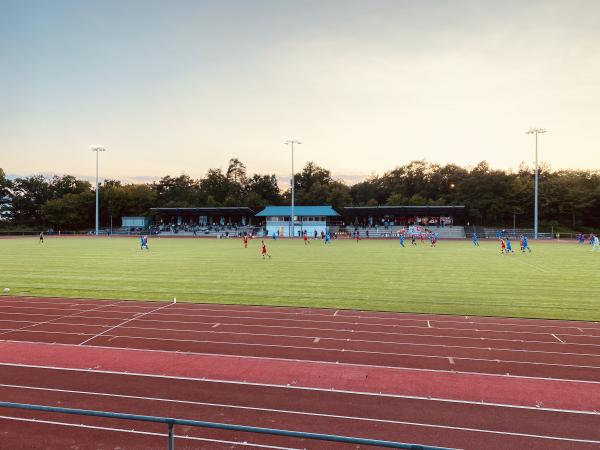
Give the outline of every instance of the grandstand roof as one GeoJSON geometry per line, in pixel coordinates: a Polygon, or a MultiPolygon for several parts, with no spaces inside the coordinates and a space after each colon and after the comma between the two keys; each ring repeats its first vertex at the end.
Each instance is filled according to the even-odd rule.
{"type": "Polygon", "coordinates": [[[371,214],[399,214],[422,215],[432,215],[432,214],[445,216],[446,215],[450,216],[464,213],[465,207],[464,205],[451,205],[431,206],[427,205],[419,206],[397,206],[387,205],[385,206],[348,207],[344,208],[347,213],[362,215],[371,214]]]}
{"type": "Polygon", "coordinates": [[[247,215],[254,215],[255,211],[247,207],[175,207],[171,208],[167,207],[159,207],[155,208],[150,208],[150,211],[167,214],[224,214],[247,215]]]}
{"type": "MultiPolygon", "coordinates": [[[[294,206],[294,216],[324,216],[331,217],[340,215],[330,206],[294,206]]],[[[291,216],[291,206],[268,206],[256,215],[260,217],[271,216],[291,216]]]]}

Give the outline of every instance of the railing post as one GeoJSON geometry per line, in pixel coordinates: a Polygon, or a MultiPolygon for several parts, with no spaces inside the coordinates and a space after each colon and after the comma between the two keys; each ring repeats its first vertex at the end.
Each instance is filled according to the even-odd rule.
{"type": "Polygon", "coordinates": [[[173,423],[169,423],[168,426],[168,450],[174,450],[174,425],[173,423]]]}

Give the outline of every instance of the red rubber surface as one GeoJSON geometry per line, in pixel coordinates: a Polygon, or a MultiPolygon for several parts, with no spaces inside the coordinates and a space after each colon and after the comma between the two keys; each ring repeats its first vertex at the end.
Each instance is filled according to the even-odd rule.
{"type": "MultiPolygon", "coordinates": [[[[596,323],[342,311],[242,306],[176,304],[3,297],[0,307],[0,394],[1,400],[160,415],[395,440],[461,448],[529,448],[533,449],[600,448],[600,406],[600,325],[596,323]]],[[[0,434],[9,448],[165,448],[165,438],[146,433],[165,433],[161,426],[6,410],[0,415],[39,420],[35,423],[0,418],[0,434]],[[93,428],[72,427],[68,424],[84,424],[93,428]],[[108,431],[97,427],[118,428],[124,431],[108,431]]],[[[201,430],[175,430],[189,438],[178,438],[177,448],[266,448],[353,448],[336,444],[201,430]],[[235,445],[228,441],[247,441],[253,445],[235,445]]]]}

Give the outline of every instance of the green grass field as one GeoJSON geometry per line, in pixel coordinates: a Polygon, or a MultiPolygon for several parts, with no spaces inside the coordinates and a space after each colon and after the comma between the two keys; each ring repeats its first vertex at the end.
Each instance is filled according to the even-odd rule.
{"type": "Polygon", "coordinates": [[[496,242],[483,242],[480,248],[472,248],[470,242],[441,241],[434,250],[427,245],[400,248],[397,241],[336,241],[327,247],[319,240],[306,246],[300,241],[266,241],[273,259],[264,260],[259,256],[260,240],[251,241],[247,250],[238,239],[150,239],[150,252],[141,252],[138,239],[118,238],[48,238],[43,246],[33,238],[0,240],[0,288],[9,287],[12,295],[53,296],[117,299],[172,300],[198,302],[275,305],[482,315],[600,320],[600,253],[591,253],[590,246],[565,243],[532,243],[533,254],[500,255],[496,242]]]}

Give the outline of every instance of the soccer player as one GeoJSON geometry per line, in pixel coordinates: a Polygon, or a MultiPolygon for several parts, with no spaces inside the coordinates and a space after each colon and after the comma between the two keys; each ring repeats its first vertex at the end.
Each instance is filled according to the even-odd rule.
{"type": "Polygon", "coordinates": [[[244,248],[247,248],[248,244],[248,237],[247,235],[243,235],[243,240],[244,248]]]}
{"type": "Polygon", "coordinates": [[[267,251],[266,245],[264,241],[265,240],[261,241],[261,254],[263,259],[265,259],[265,256],[269,258],[270,260],[271,256],[267,251]]]}
{"type": "Polygon", "coordinates": [[[506,248],[506,244],[504,240],[505,239],[500,239],[501,253],[504,253],[506,248]]]}
{"type": "Polygon", "coordinates": [[[522,252],[525,252],[527,249],[531,254],[531,250],[529,246],[528,245],[528,237],[524,235],[523,235],[522,239],[521,248],[522,252]]]}
{"type": "Polygon", "coordinates": [[[405,247],[404,242],[404,240],[405,238],[403,233],[400,233],[399,236],[399,242],[401,247],[405,247]]]}
{"type": "Polygon", "coordinates": [[[331,239],[331,235],[329,231],[327,231],[325,235],[325,244],[329,244],[331,239]]]}
{"type": "Polygon", "coordinates": [[[357,229],[354,233],[355,233],[355,238],[357,243],[359,242],[360,238],[360,233],[357,229]]]}
{"type": "Polygon", "coordinates": [[[596,237],[595,235],[593,236],[592,251],[600,251],[600,240],[597,235],[596,237]]]}
{"type": "Polygon", "coordinates": [[[411,234],[411,245],[415,246],[417,245],[416,241],[416,237],[415,234],[411,234]]]}
{"type": "Polygon", "coordinates": [[[436,233],[431,233],[430,236],[430,245],[431,247],[435,247],[437,242],[437,238],[435,234],[436,233]]]}
{"type": "Polygon", "coordinates": [[[39,238],[39,243],[42,244],[44,243],[44,235],[43,230],[41,233],[40,231],[39,238]]]}
{"type": "Polygon", "coordinates": [[[306,230],[304,230],[303,235],[304,244],[306,245],[309,244],[308,235],[306,230]]]}
{"type": "Polygon", "coordinates": [[[479,245],[478,237],[476,233],[473,233],[472,237],[472,241],[473,245],[474,246],[478,247],[479,245]]]}
{"type": "Polygon", "coordinates": [[[505,252],[508,256],[509,253],[514,253],[511,242],[508,236],[506,238],[506,248],[505,252]]]}

